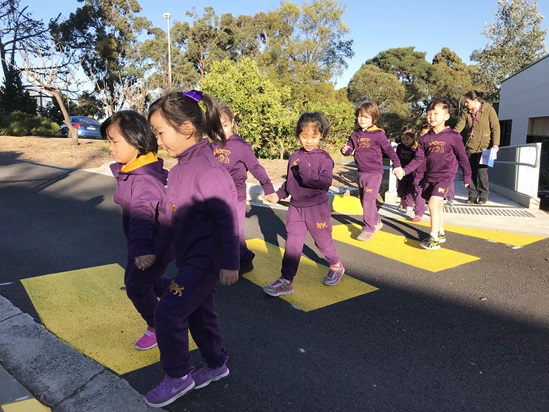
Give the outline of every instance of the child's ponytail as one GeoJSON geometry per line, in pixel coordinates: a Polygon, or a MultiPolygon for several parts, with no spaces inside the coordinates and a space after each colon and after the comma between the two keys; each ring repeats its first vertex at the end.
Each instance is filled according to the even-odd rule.
{"type": "Polygon", "coordinates": [[[220,142],[223,147],[227,139],[223,130],[221,119],[221,113],[219,103],[213,99],[210,95],[206,94],[202,94],[201,102],[206,106],[205,119],[203,133],[207,134],[211,140],[216,140],[220,142]]]}

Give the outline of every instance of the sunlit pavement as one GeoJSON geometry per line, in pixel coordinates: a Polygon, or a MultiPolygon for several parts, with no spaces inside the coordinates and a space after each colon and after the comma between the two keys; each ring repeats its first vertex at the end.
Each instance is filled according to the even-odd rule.
{"type": "MultiPolygon", "coordinates": [[[[523,216],[455,213],[445,212],[447,241],[439,251],[426,251],[418,247],[418,240],[428,233],[428,215],[418,224],[389,204],[382,209],[383,229],[369,242],[356,241],[361,216],[334,211],[334,236],[347,273],[338,287],[323,286],[322,278],[328,268],[309,237],[291,295],[276,299],[263,294],[261,287],[278,277],[284,245],[284,209],[251,205],[245,226],[250,248],[256,252],[255,269],[232,287],[219,287],[218,306],[229,354],[230,376],[203,389],[194,391],[164,409],[171,410],[374,410],[542,410],[549,400],[544,382],[549,381],[547,300],[549,275],[547,226],[549,220],[543,212],[529,212],[523,216]]],[[[141,397],[162,379],[157,349],[138,353],[131,345],[145,330],[121,288],[125,248],[118,206],[113,204],[114,179],[102,175],[41,166],[0,158],[0,209],[5,236],[1,242],[0,294],[10,300],[0,305],[0,356],[3,366],[48,407],[83,411],[92,404],[100,410],[148,410],[141,397]]],[[[510,212],[518,207],[493,202],[486,209],[504,207],[510,212]]],[[[193,363],[199,367],[202,362],[199,351],[192,351],[193,363]]]]}

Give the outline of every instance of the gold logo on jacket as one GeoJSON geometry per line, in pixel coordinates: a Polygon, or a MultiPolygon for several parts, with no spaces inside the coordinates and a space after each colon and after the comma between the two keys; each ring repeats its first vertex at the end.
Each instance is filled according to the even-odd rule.
{"type": "Polygon", "coordinates": [[[365,193],[373,193],[373,189],[369,188],[365,188],[365,193]]]}
{"type": "Polygon", "coordinates": [[[444,146],[446,142],[442,141],[433,140],[429,141],[429,152],[440,153],[445,153],[444,146]]]}
{"type": "Polygon", "coordinates": [[[370,138],[365,138],[363,137],[358,139],[358,147],[361,148],[370,148],[370,138]]]}
{"type": "Polygon", "coordinates": [[[446,190],[445,188],[438,188],[438,193],[440,193],[445,194],[446,190]]]}
{"type": "Polygon", "coordinates": [[[170,202],[171,210],[172,210],[172,214],[175,214],[176,212],[177,207],[176,206],[174,203],[170,202]]]}
{"type": "Polygon", "coordinates": [[[231,151],[226,149],[222,149],[216,148],[214,151],[214,155],[219,162],[221,163],[228,164],[230,161],[230,157],[231,151]]]}
{"type": "Polygon", "coordinates": [[[182,292],[184,289],[184,287],[179,285],[173,279],[169,287],[169,291],[176,296],[182,297],[182,292]]]}
{"type": "Polygon", "coordinates": [[[327,224],[327,222],[317,222],[316,225],[318,229],[324,229],[328,227],[327,224]]]}

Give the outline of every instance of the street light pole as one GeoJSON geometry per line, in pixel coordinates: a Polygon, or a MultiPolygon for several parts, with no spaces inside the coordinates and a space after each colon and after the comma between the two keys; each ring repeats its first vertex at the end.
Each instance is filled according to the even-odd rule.
{"type": "Polygon", "coordinates": [[[460,116],[461,100],[461,94],[462,86],[460,85],[456,85],[455,88],[457,88],[459,90],[458,105],[458,120],[460,116]]]}
{"type": "Polygon", "coordinates": [[[169,13],[165,13],[161,16],[165,19],[167,19],[167,24],[168,32],[167,30],[168,51],[168,86],[170,90],[171,88],[172,83],[171,66],[171,49],[170,28],[170,22],[171,14],[169,13]]]}

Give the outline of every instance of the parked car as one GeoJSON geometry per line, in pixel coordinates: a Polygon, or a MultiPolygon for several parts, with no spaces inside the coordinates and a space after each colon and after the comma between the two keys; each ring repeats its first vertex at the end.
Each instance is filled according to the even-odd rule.
{"type": "MultiPolygon", "coordinates": [[[[100,139],[102,138],[100,131],[100,123],[96,120],[88,117],[80,116],[70,116],[70,121],[72,125],[76,130],[79,138],[100,139]]],[[[64,137],[68,137],[68,128],[64,122],[60,126],[61,135],[64,137]]]]}

